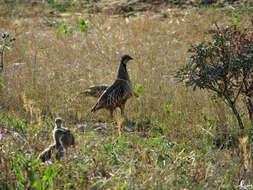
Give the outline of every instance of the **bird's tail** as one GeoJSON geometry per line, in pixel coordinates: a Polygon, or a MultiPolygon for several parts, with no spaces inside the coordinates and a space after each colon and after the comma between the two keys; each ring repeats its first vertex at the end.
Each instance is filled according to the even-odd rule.
{"type": "Polygon", "coordinates": [[[84,91],[79,93],[84,95],[87,96],[94,96],[95,97],[97,91],[93,89],[87,88],[89,89],[87,89],[84,91]]]}
{"type": "Polygon", "coordinates": [[[100,109],[99,102],[98,102],[92,107],[91,112],[92,113],[93,113],[99,109],[100,109]]]}
{"type": "Polygon", "coordinates": [[[85,96],[89,96],[99,98],[108,87],[107,85],[103,85],[99,86],[92,86],[87,89],[84,91],[79,94],[84,94],[85,96]]]}
{"type": "Polygon", "coordinates": [[[91,110],[91,113],[94,113],[96,110],[96,106],[97,104],[94,106],[93,107],[91,110]]]}
{"type": "Polygon", "coordinates": [[[54,144],[52,144],[47,148],[39,155],[38,159],[41,159],[43,163],[44,162],[48,160],[52,158],[51,157],[53,149],[57,148],[56,147],[56,145],[54,144]]]}
{"type": "Polygon", "coordinates": [[[87,89],[89,90],[86,90],[82,92],[80,92],[80,94],[84,94],[86,96],[91,96],[92,94],[91,95],[91,90],[87,89]]]}

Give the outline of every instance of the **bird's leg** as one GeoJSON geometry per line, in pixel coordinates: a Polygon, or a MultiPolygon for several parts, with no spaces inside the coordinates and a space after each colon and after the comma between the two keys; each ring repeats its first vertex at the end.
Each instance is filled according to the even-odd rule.
{"type": "Polygon", "coordinates": [[[110,113],[110,117],[113,121],[113,110],[111,108],[110,113]]]}
{"type": "Polygon", "coordinates": [[[128,119],[124,112],[125,104],[122,104],[120,107],[121,112],[121,116],[126,120],[128,120],[128,119]]]}
{"type": "Polygon", "coordinates": [[[68,151],[66,147],[65,150],[65,157],[68,158],[68,151]]]}

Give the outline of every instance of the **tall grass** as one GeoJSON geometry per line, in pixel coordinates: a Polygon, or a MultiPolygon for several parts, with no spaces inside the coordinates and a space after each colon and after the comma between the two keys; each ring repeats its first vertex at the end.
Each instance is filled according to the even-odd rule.
{"type": "MultiPolygon", "coordinates": [[[[15,187],[19,179],[17,168],[13,170],[13,163],[18,164],[17,154],[37,156],[41,150],[49,144],[52,127],[50,120],[59,116],[67,120],[66,125],[74,122],[92,125],[94,121],[104,120],[107,126],[102,132],[92,132],[79,133],[75,125],[69,125],[74,129],[77,140],[77,146],[72,151],[71,157],[53,165],[54,171],[58,169],[60,173],[54,173],[54,183],[49,185],[61,189],[79,188],[110,189],[206,189],[230,189],[237,188],[241,181],[245,184],[252,184],[252,176],[249,171],[252,164],[251,149],[252,143],[250,139],[241,141],[231,149],[218,149],[215,145],[217,141],[217,136],[223,128],[232,133],[237,126],[236,121],[230,111],[223,103],[215,104],[211,99],[208,92],[193,91],[177,83],[173,76],[178,67],[186,62],[190,55],[186,53],[189,46],[205,39],[204,32],[211,28],[214,20],[219,16],[219,22],[222,26],[228,23],[228,17],[224,12],[211,9],[207,12],[202,10],[200,15],[197,9],[173,10],[166,19],[158,17],[153,13],[149,13],[136,17],[125,18],[102,15],[83,16],[88,22],[88,35],[74,28],[79,22],[80,16],[73,15],[66,18],[45,18],[41,17],[12,19],[0,18],[1,27],[0,32],[7,31],[12,34],[16,30],[17,36],[13,49],[6,53],[5,60],[6,65],[2,75],[4,87],[1,92],[0,106],[2,111],[11,118],[20,118],[25,119],[25,130],[21,133],[12,122],[7,122],[4,115],[1,121],[3,137],[0,143],[2,150],[0,160],[1,171],[5,171],[0,176],[5,182],[15,187]],[[146,131],[120,132],[120,138],[118,130],[108,119],[109,114],[105,111],[101,110],[92,115],[88,113],[96,100],[79,95],[87,86],[101,84],[111,84],[115,79],[120,57],[127,53],[135,59],[127,65],[129,74],[133,84],[137,89],[141,86],[140,97],[130,99],[126,106],[126,112],[131,121],[151,121],[151,126],[146,131]],[[61,22],[74,29],[66,35],[56,35],[56,31],[60,26],[61,22]],[[17,140],[16,133],[21,134],[22,140],[17,140]]],[[[37,176],[43,178],[47,165],[39,165],[35,172],[37,176]]],[[[250,15],[243,15],[243,25],[250,25],[250,15]]],[[[117,110],[116,119],[118,122],[120,115],[117,110]]]]}

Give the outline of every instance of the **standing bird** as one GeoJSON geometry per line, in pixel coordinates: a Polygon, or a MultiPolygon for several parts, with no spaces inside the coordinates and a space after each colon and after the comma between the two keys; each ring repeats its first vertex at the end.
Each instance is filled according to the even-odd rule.
{"type": "Polygon", "coordinates": [[[100,97],[98,101],[95,105],[91,110],[93,113],[98,110],[104,108],[110,111],[110,116],[112,120],[113,118],[113,111],[118,107],[120,108],[122,117],[124,117],[124,119],[128,119],[127,118],[124,112],[124,108],[127,101],[133,94],[132,86],[127,70],[126,65],[128,61],[134,59],[128,55],[124,55],[121,59],[118,71],[117,79],[115,81],[112,85],[108,87],[100,97]]]}

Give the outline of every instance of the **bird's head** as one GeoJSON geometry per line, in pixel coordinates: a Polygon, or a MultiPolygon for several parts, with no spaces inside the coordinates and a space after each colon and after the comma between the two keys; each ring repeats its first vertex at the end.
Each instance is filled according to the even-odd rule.
{"type": "Polygon", "coordinates": [[[132,57],[128,55],[124,55],[123,57],[122,55],[121,62],[121,63],[126,64],[128,61],[134,59],[132,57]]]}
{"type": "Polygon", "coordinates": [[[55,120],[55,124],[57,127],[61,127],[61,125],[63,122],[64,121],[60,118],[56,118],[55,120]]]}

